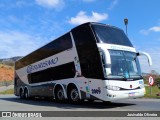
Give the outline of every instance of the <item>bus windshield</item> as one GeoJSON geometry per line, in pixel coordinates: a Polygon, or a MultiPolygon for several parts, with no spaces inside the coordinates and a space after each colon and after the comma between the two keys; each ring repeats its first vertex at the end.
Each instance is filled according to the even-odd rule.
{"type": "Polygon", "coordinates": [[[118,45],[122,45],[126,46],[133,47],[132,43],[130,41],[123,31],[123,30],[120,29],[115,27],[103,25],[95,24],[93,24],[92,27],[95,33],[95,35],[97,39],[98,42],[103,43],[114,44],[118,45]]]}
{"type": "Polygon", "coordinates": [[[139,62],[137,57],[136,53],[124,51],[113,50],[109,50],[111,58],[111,74],[107,77],[112,78],[118,78],[133,79],[137,79],[141,77],[141,74],[139,62]]]}

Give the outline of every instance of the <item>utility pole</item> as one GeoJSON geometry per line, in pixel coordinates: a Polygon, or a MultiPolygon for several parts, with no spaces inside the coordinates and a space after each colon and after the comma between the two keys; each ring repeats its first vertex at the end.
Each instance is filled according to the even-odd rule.
{"type": "Polygon", "coordinates": [[[125,17],[124,21],[126,28],[126,34],[128,37],[128,29],[127,31],[128,27],[127,29],[128,22],[128,19],[126,18],[125,17]]]}

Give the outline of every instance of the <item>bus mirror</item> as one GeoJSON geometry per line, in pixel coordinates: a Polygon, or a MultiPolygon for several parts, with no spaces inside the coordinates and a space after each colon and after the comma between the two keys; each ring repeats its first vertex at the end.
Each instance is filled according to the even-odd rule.
{"type": "Polygon", "coordinates": [[[143,55],[147,57],[149,65],[152,66],[152,60],[149,54],[145,52],[139,52],[138,51],[137,56],[139,56],[143,55]]]}

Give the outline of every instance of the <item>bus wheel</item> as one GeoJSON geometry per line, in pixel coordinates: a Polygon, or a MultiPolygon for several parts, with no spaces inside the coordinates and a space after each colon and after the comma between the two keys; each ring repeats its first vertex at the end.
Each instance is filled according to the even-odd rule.
{"type": "Polygon", "coordinates": [[[28,99],[29,98],[28,91],[29,90],[25,89],[24,94],[25,99],[28,99]]]}
{"type": "Polygon", "coordinates": [[[76,87],[72,87],[69,92],[69,96],[68,96],[70,101],[74,103],[76,103],[80,102],[80,99],[78,89],[76,87]]]}
{"type": "Polygon", "coordinates": [[[60,87],[58,87],[55,92],[55,97],[58,102],[61,102],[65,100],[64,93],[63,89],[60,87]]]}
{"type": "Polygon", "coordinates": [[[24,98],[23,90],[21,88],[19,93],[20,95],[20,97],[21,99],[25,99],[24,98]]]}

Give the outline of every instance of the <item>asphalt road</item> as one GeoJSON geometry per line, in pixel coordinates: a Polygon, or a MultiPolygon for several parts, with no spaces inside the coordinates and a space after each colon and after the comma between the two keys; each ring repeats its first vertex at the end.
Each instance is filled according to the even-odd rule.
{"type": "MultiPolygon", "coordinates": [[[[160,99],[142,99],[144,98],[139,99],[135,99],[121,100],[115,101],[111,103],[104,103],[100,101],[96,101],[92,103],[90,102],[84,102],[74,105],[76,104],[66,103],[58,103],[54,101],[50,100],[40,99],[24,100],[18,99],[20,98],[13,95],[0,95],[0,111],[160,111],[160,99]]],[[[4,117],[3,120],[5,120],[4,117]]]]}
{"type": "Polygon", "coordinates": [[[104,103],[100,101],[96,101],[92,103],[88,102],[83,102],[79,104],[63,103],[58,103],[54,101],[51,100],[39,99],[26,100],[18,99],[20,98],[13,95],[0,95],[0,111],[22,111],[70,111],[74,110],[81,111],[160,111],[160,99],[142,99],[144,98],[138,99],[133,99],[121,100],[115,101],[111,103],[104,103]]]}

